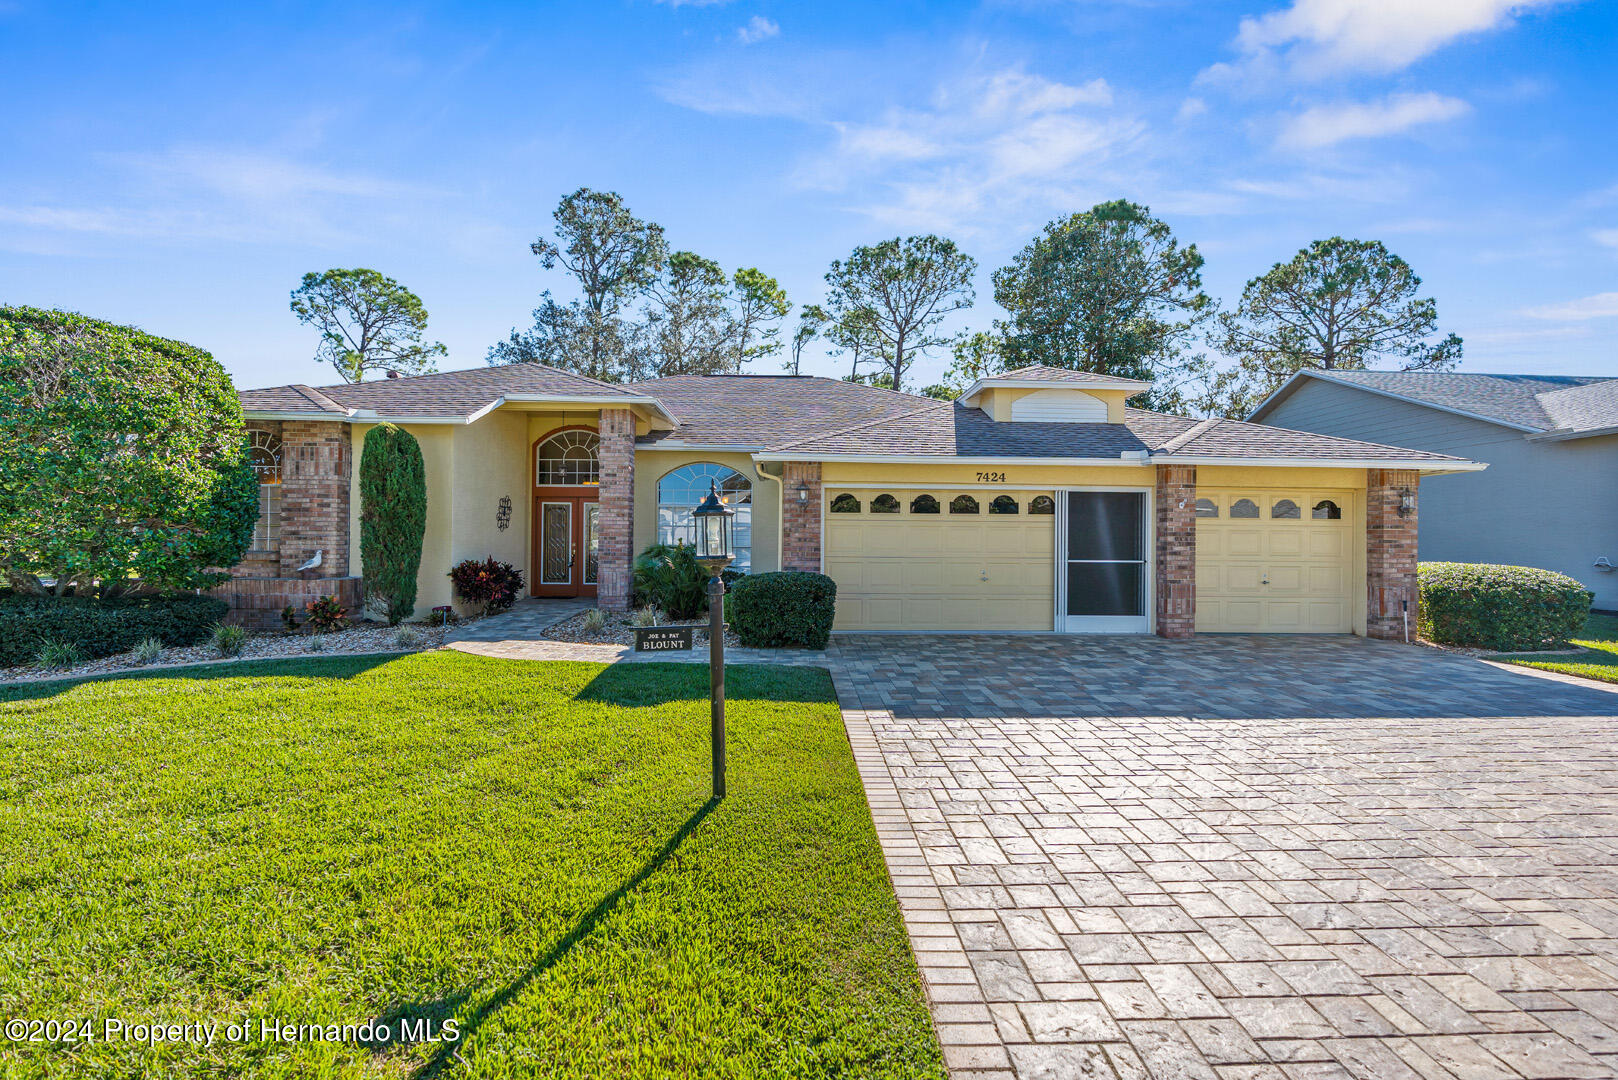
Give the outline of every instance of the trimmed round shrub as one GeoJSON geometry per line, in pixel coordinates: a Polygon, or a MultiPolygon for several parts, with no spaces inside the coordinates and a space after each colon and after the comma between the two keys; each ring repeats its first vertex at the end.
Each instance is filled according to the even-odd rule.
{"type": "Polygon", "coordinates": [[[1594,595],[1571,577],[1542,569],[1502,565],[1434,562],[1417,566],[1420,597],[1418,629],[1421,636],[1436,643],[1508,651],[1525,651],[1560,645],[1577,636],[1584,627],[1594,595]]]}
{"type": "Polygon", "coordinates": [[[793,571],[747,575],[735,584],[728,607],[731,621],[742,644],[748,647],[803,647],[821,649],[827,646],[835,615],[836,582],[823,574],[793,571]]]}
{"type": "Polygon", "coordinates": [[[148,637],[156,638],[165,646],[189,646],[208,640],[214,626],[229,612],[229,604],[216,598],[193,595],[171,596],[140,596],[104,601],[91,598],[0,595],[0,666],[16,666],[34,661],[47,641],[77,647],[88,660],[127,652],[148,637]]]}

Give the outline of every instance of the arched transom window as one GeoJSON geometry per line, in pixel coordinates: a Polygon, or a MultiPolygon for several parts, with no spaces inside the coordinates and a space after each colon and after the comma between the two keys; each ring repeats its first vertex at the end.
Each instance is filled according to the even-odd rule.
{"type": "Polygon", "coordinates": [[[252,551],[276,551],[279,537],[280,511],[280,488],[282,477],[280,439],[272,433],[261,430],[251,430],[249,434],[249,460],[258,479],[259,511],[253,534],[252,551]]]}
{"type": "Polygon", "coordinates": [[[535,486],[566,486],[599,485],[598,433],[586,430],[569,430],[560,432],[544,440],[536,448],[535,486]]]}
{"type": "Polygon", "coordinates": [[[701,462],[680,467],[664,475],[658,482],[657,542],[695,544],[695,524],[692,512],[709,493],[710,484],[716,484],[724,503],[737,513],[733,521],[734,569],[749,572],[751,564],[751,484],[747,477],[735,470],[716,463],[701,462]]]}

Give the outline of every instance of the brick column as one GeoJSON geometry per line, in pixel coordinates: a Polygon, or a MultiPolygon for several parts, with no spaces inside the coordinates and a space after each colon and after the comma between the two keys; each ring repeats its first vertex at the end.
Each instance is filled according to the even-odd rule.
{"type": "Polygon", "coordinates": [[[349,575],[351,431],[347,422],[288,420],[281,425],[282,455],[281,511],[278,573],[283,578],[297,578],[297,568],[318,551],[322,552],[322,564],[312,575],[323,579],[349,575]]]}
{"type": "Polygon", "coordinates": [[[785,570],[821,572],[821,538],[822,502],[821,463],[817,462],[787,462],[784,466],[783,478],[782,539],[781,568],[785,570]],[[809,494],[807,501],[801,501],[797,489],[800,484],[807,485],[809,494]]]}
{"type": "Polygon", "coordinates": [[[1194,466],[1176,465],[1157,465],[1156,471],[1155,518],[1155,564],[1156,632],[1159,636],[1176,639],[1190,638],[1194,631],[1196,588],[1195,570],[1196,544],[1195,520],[1196,470],[1194,466]]]}
{"type": "Polygon", "coordinates": [[[601,409],[599,428],[599,455],[600,477],[599,502],[598,605],[605,610],[626,611],[630,605],[632,587],[634,488],[635,421],[631,410],[601,409]]]}
{"type": "Polygon", "coordinates": [[[1407,601],[1409,631],[1413,639],[1416,631],[1418,599],[1417,582],[1417,512],[1413,505],[1404,517],[1400,515],[1401,490],[1409,490],[1414,498],[1419,489],[1419,474],[1411,470],[1369,470],[1366,503],[1366,576],[1368,592],[1367,637],[1403,641],[1405,630],[1405,614],[1402,603],[1407,601]]]}

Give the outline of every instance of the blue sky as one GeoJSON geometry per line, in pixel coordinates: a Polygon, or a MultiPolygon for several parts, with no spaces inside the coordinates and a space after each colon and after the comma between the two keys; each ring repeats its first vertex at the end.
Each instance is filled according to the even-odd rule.
{"type": "MultiPolygon", "coordinates": [[[[1232,303],[1244,282],[1313,239],[1336,234],[1382,240],[1411,262],[1439,303],[1442,326],[1466,338],[1465,370],[1618,374],[1618,82],[1618,4],[1484,0],[1307,0],[927,3],[605,2],[578,4],[124,5],[0,1],[0,303],[65,307],[208,347],[244,386],[337,380],[312,360],[316,339],[288,311],[288,292],[308,269],[374,266],[420,293],[452,367],[481,366],[487,346],[527,320],[542,288],[569,289],[527,251],[561,195],[582,185],[619,190],[637,213],[665,225],[672,245],[777,275],[795,302],[820,299],[824,268],[855,245],[902,233],[943,232],[981,262],[978,304],[954,325],[986,328],[997,314],[988,278],[1050,218],[1120,196],[1146,203],[1205,254],[1208,291],[1232,303]]],[[[917,365],[920,383],[943,370],[942,356],[917,365]]],[[[841,362],[816,355],[805,368],[835,374],[841,362]]]]}

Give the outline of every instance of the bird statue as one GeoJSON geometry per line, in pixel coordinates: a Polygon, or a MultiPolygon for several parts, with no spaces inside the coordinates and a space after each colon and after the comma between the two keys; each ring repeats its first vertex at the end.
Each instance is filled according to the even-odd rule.
{"type": "Polygon", "coordinates": [[[322,549],[317,549],[313,556],[297,568],[297,572],[302,572],[316,569],[320,567],[322,563],[322,549]]]}

